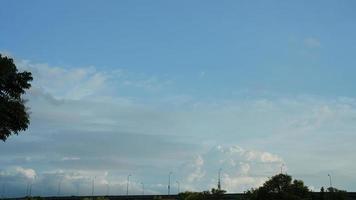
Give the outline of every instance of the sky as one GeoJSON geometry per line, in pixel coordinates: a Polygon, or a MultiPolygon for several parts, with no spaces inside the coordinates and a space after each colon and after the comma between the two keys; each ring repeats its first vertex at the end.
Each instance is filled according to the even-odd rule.
{"type": "Polygon", "coordinates": [[[281,171],[304,181],[314,192],[330,184],[328,174],[332,175],[333,186],[350,191],[356,191],[356,145],[356,81],[354,77],[356,73],[356,26],[355,1],[348,0],[306,1],[147,1],[90,1],[78,0],[46,1],[42,0],[30,1],[1,0],[0,53],[14,59],[18,69],[32,72],[34,78],[31,89],[25,95],[29,109],[31,122],[28,130],[10,138],[0,145],[0,177],[1,195],[6,197],[25,196],[30,184],[34,195],[57,195],[60,186],[59,195],[90,195],[93,181],[95,186],[94,194],[126,194],[127,178],[131,174],[129,194],[140,194],[143,182],[146,194],[166,194],[169,176],[171,171],[171,193],[177,193],[179,181],[181,190],[200,191],[216,187],[220,167],[222,188],[230,192],[242,192],[261,185],[265,180],[281,171]]]}

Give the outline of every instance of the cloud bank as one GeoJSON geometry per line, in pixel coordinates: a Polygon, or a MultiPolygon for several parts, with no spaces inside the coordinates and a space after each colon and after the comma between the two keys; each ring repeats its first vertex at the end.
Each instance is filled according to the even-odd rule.
{"type": "Polygon", "coordinates": [[[348,97],[326,98],[308,95],[293,97],[278,96],[269,97],[203,100],[193,96],[182,93],[172,95],[169,91],[177,83],[149,75],[136,75],[122,70],[104,71],[94,67],[73,68],[57,67],[20,60],[16,62],[20,69],[33,72],[34,78],[33,86],[26,96],[31,113],[31,125],[28,131],[12,137],[5,143],[0,146],[0,155],[2,183],[6,185],[6,196],[24,196],[29,183],[33,184],[33,194],[56,195],[61,181],[61,195],[90,194],[92,182],[95,176],[96,194],[125,194],[127,174],[132,174],[130,193],[141,194],[141,182],[145,183],[146,193],[167,193],[168,173],[172,171],[172,188],[178,180],[183,190],[205,190],[216,186],[218,169],[222,168],[222,187],[230,192],[240,192],[259,185],[267,178],[279,172],[281,165],[285,164],[285,170],[298,178],[305,180],[308,185],[318,188],[327,184],[326,175],[332,172],[337,178],[335,184],[340,185],[349,190],[353,190],[355,173],[354,154],[356,107],[356,100],[348,97]]]}

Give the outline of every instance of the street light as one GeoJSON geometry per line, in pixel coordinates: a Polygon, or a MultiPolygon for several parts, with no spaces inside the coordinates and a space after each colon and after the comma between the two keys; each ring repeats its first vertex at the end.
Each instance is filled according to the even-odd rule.
{"type": "Polygon", "coordinates": [[[281,166],[281,174],[283,174],[283,169],[285,165],[284,166],[284,162],[281,166]]]}
{"type": "Polygon", "coordinates": [[[34,183],[36,179],[36,176],[34,176],[34,179],[30,182],[29,195],[31,198],[32,194],[32,186],[34,183]]]}
{"type": "Polygon", "coordinates": [[[145,183],[141,182],[142,188],[142,195],[144,195],[144,191],[145,187],[144,189],[144,184],[145,183]]]}
{"type": "Polygon", "coordinates": [[[60,196],[61,188],[61,184],[63,180],[63,177],[62,177],[59,182],[58,184],[57,195],[58,196],[60,196]]]}
{"type": "Polygon", "coordinates": [[[3,183],[2,186],[2,193],[1,197],[4,198],[5,198],[5,183],[3,183]]]}
{"type": "Polygon", "coordinates": [[[330,174],[328,174],[329,178],[330,187],[332,190],[332,179],[330,174]]]}
{"type": "Polygon", "coordinates": [[[178,190],[178,195],[180,192],[180,182],[178,181],[176,181],[178,188],[177,192],[178,190]]]}
{"type": "Polygon", "coordinates": [[[96,177],[95,175],[94,178],[92,180],[92,194],[91,195],[93,200],[94,196],[94,191],[95,187],[94,189],[95,185],[95,181],[96,177]]]}
{"type": "Polygon", "coordinates": [[[5,179],[1,176],[3,175],[0,175],[0,179],[2,183],[2,189],[1,198],[6,198],[4,197],[5,193],[5,181],[2,179],[5,179]]]}
{"type": "Polygon", "coordinates": [[[218,190],[221,190],[221,174],[222,168],[220,168],[218,172],[218,190]]]}
{"type": "Polygon", "coordinates": [[[76,195],[79,196],[79,191],[80,183],[77,183],[76,186],[76,195]]]}
{"type": "Polygon", "coordinates": [[[28,179],[27,183],[26,192],[26,196],[29,196],[29,187],[30,183],[28,179]]]}
{"type": "Polygon", "coordinates": [[[108,182],[107,185],[107,191],[106,196],[109,196],[110,190],[110,186],[108,182]]]}
{"type": "Polygon", "coordinates": [[[5,183],[3,183],[2,186],[2,191],[1,198],[5,198],[5,183]]]}
{"type": "Polygon", "coordinates": [[[171,176],[173,173],[174,172],[169,172],[168,186],[168,195],[170,195],[170,188],[171,176]]]}
{"type": "Polygon", "coordinates": [[[127,187],[126,194],[128,197],[129,191],[129,184],[131,175],[130,173],[127,177],[127,187]]]}

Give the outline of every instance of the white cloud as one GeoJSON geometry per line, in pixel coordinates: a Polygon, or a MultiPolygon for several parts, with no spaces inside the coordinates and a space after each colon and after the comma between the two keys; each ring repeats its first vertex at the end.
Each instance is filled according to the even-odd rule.
{"type": "Polygon", "coordinates": [[[71,161],[80,160],[80,158],[78,157],[64,157],[60,160],[65,161],[71,161]]]}
{"type": "Polygon", "coordinates": [[[267,152],[263,152],[260,156],[261,156],[261,161],[264,162],[281,162],[282,160],[281,158],[276,155],[272,155],[272,154],[267,152]]]}
{"type": "Polygon", "coordinates": [[[153,76],[151,77],[140,79],[127,80],[127,79],[123,81],[123,85],[138,88],[142,88],[151,91],[156,91],[162,89],[162,87],[169,84],[170,82],[171,81],[167,81],[163,82],[157,79],[159,78],[153,76]]]}
{"type": "Polygon", "coordinates": [[[201,156],[197,156],[197,157],[194,161],[194,163],[190,166],[195,169],[189,174],[187,178],[188,182],[193,182],[201,180],[205,175],[206,174],[203,170],[202,168],[204,164],[204,160],[203,159],[201,156]]]}
{"type": "Polygon", "coordinates": [[[15,170],[17,173],[23,176],[28,179],[33,179],[36,177],[36,173],[35,170],[28,168],[16,167],[15,170]]]}
{"type": "Polygon", "coordinates": [[[222,171],[222,187],[229,192],[243,191],[252,187],[260,186],[263,181],[269,176],[275,175],[284,160],[278,156],[271,153],[253,150],[245,150],[239,146],[225,147],[219,145],[209,151],[200,155],[191,162],[185,164],[182,170],[187,174],[184,183],[188,185],[189,188],[196,190],[203,190],[208,189],[206,185],[216,188],[218,171],[221,167],[222,171]]]}
{"type": "Polygon", "coordinates": [[[4,178],[13,178],[20,179],[33,180],[36,178],[36,174],[37,175],[35,170],[30,168],[26,168],[19,166],[11,166],[4,169],[0,170],[0,176],[4,178]]]}
{"type": "MultiPolygon", "coordinates": [[[[124,82],[128,80],[132,82],[150,79],[150,76],[130,77],[128,72],[119,71],[119,84],[112,84],[113,73],[91,68],[68,69],[34,64],[23,61],[22,68],[30,70],[36,75],[33,87],[28,95],[31,112],[31,125],[27,133],[21,133],[21,137],[11,137],[0,149],[2,153],[0,160],[3,166],[30,166],[40,175],[45,174],[44,169],[56,169],[61,168],[66,175],[63,191],[74,192],[71,184],[79,182],[84,191],[90,190],[90,179],[97,174],[100,191],[105,191],[104,183],[125,187],[126,174],[134,173],[137,180],[133,180],[133,191],[140,193],[140,181],[147,182],[147,191],[166,193],[166,173],[161,172],[175,169],[174,178],[181,181],[183,189],[205,190],[216,186],[218,169],[223,167],[223,186],[231,192],[242,191],[246,188],[257,186],[267,177],[279,172],[281,163],[288,163],[289,170],[303,179],[311,176],[302,176],[306,172],[321,174],[331,169],[337,174],[343,171],[354,174],[354,152],[356,108],[356,101],[352,98],[338,98],[330,99],[306,96],[289,98],[272,98],[238,99],[227,101],[198,101],[193,97],[186,95],[167,96],[160,94],[154,99],[159,105],[140,102],[137,98],[130,98],[120,94],[124,86],[127,90],[143,88],[144,81],[135,86],[131,83],[125,86],[124,82]],[[181,170],[175,168],[185,163],[181,170]],[[225,144],[212,149],[210,147],[225,144]],[[198,155],[193,160],[191,155],[198,155]],[[330,164],[330,159],[336,160],[330,164]],[[308,166],[301,163],[308,162],[308,166]],[[176,98],[182,103],[177,103],[176,98]]],[[[50,182],[55,194],[58,181],[56,172],[46,174],[46,180],[37,184],[44,184],[50,182]]],[[[322,184],[319,174],[309,182],[318,187],[322,184]]],[[[154,85],[160,82],[159,77],[147,82],[154,85]]]]}
{"type": "Polygon", "coordinates": [[[45,93],[48,93],[58,99],[81,99],[99,92],[104,88],[103,86],[109,75],[101,72],[97,72],[94,67],[82,68],[67,69],[59,67],[51,67],[46,64],[35,64],[25,60],[21,60],[16,62],[17,66],[22,70],[27,70],[32,72],[34,79],[33,84],[33,88],[39,90],[44,90],[45,93]]]}
{"type": "Polygon", "coordinates": [[[15,60],[16,64],[20,70],[27,70],[32,72],[34,78],[31,90],[35,93],[39,91],[58,100],[79,100],[91,97],[98,97],[102,98],[115,96],[118,91],[124,92],[128,89],[140,89],[151,92],[160,90],[171,83],[171,80],[162,80],[153,75],[137,74],[133,74],[129,72],[117,69],[106,71],[100,71],[96,68],[92,66],[88,67],[72,68],[68,68],[49,66],[48,64],[40,63],[34,63],[28,60],[15,60]]]}

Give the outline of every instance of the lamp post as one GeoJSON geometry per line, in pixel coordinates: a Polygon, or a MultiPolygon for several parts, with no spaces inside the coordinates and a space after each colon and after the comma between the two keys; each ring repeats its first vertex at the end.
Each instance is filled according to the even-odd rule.
{"type": "Polygon", "coordinates": [[[0,175],[0,179],[2,183],[2,187],[1,198],[6,198],[4,197],[5,195],[5,182],[3,177],[1,176],[3,175],[0,175]]]}
{"type": "Polygon", "coordinates": [[[58,183],[57,194],[57,196],[60,196],[61,190],[61,184],[63,180],[63,176],[58,183]]]}
{"type": "Polygon", "coordinates": [[[332,179],[330,174],[328,174],[329,178],[330,189],[331,188],[332,190],[332,179]]]}
{"type": "Polygon", "coordinates": [[[95,185],[95,181],[96,177],[95,175],[94,178],[92,180],[92,193],[91,191],[92,200],[94,197],[94,191],[95,187],[94,189],[95,185]]]}
{"type": "Polygon", "coordinates": [[[1,197],[4,198],[5,198],[5,183],[3,183],[2,186],[2,193],[1,197]]]}
{"type": "Polygon", "coordinates": [[[179,195],[180,192],[180,182],[178,181],[176,181],[177,185],[177,191],[179,195]]]}
{"type": "Polygon", "coordinates": [[[26,196],[29,196],[29,187],[30,183],[31,182],[27,181],[26,194],[26,196]]]}
{"type": "Polygon", "coordinates": [[[279,173],[283,174],[284,162],[281,166],[281,172],[279,173]]]}
{"type": "Polygon", "coordinates": [[[30,182],[29,195],[31,198],[32,194],[32,187],[36,179],[36,176],[34,176],[34,179],[30,182]]]}
{"type": "Polygon", "coordinates": [[[130,173],[127,177],[127,187],[126,194],[128,197],[129,191],[129,184],[131,175],[130,173]]]}
{"type": "Polygon", "coordinates": [[[170,186],[171,180],[171,176],[173,173],[174,172],[169,172],[168,183],[168,195],[170,195],[170,186]]]}
{"type": "Polygon", "coordinates": [[[220,168],[218,172],[218,190],[221,190],[221,174],[222,168],[220,168]]]}
{"type": "Polygon", "coordinates": [[[5,183],[3,183],[2,186],[2,191],[1,198],[5,198],[5,183]]]}
{"type": "Polygon", "coordinates": [[[79,196],[79,190],[80,184],[78,182],[76,185],[76,195],[79,196]]]}
{"type": "Polygon", "coordinates": [[[107,185],[107,189],[106,196],[109,196],[110,190],[110,186],[108,182],[107,185]]]}
{"type": "Polygon", "coordinates": [[[141,182],[142,188],[142,195],[146,194],[144,192],[145,187],[144,189],[144,184],[145,183],[141,182]]]}
{"type": "Polygon", "coordinates": [[[31,181],[29,191],[29,197],[33,196],[32,195],[32,187],[33,183],[31,181]]]}

